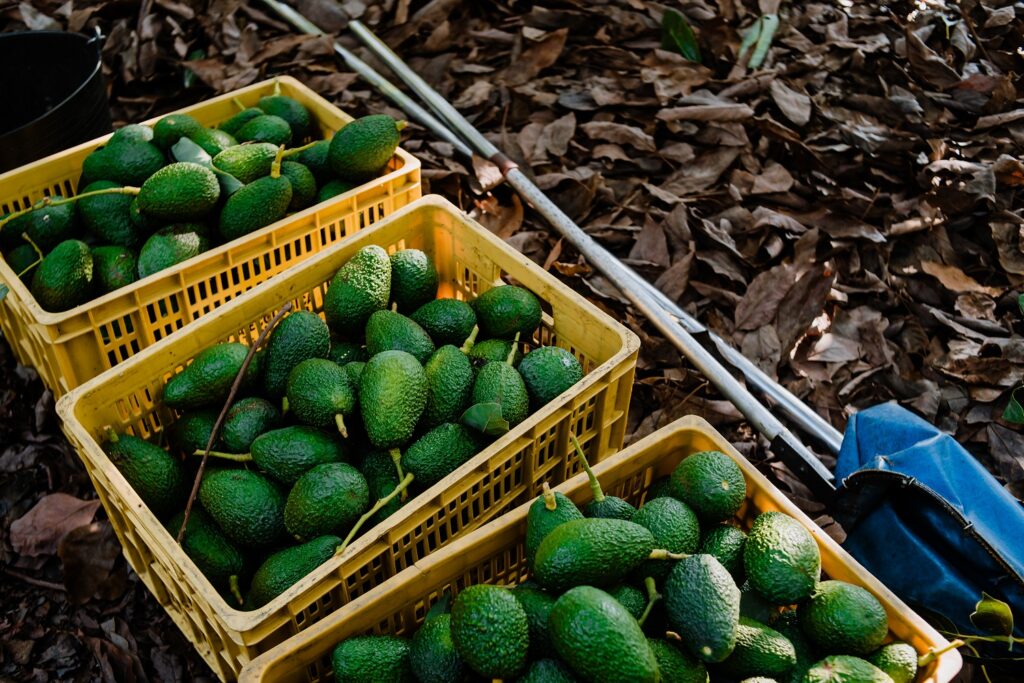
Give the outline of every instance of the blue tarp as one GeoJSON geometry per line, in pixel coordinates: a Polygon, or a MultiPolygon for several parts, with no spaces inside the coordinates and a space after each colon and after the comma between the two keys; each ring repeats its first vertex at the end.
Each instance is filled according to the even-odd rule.
{"type": "Polygon", "coordinates": [[[854,415],[847,427],[835,474],[840,485],[837,497],[836,516],[849,534],[843,546],[862,564],[905,601],[925,613],[941,614],[964,633],[977,632],[968,619],[983,591],[1010,604],[1020,625],[1024,610],[1024,508],[955,439],[901,407],[891,403],[876,406],[854,415]]]}

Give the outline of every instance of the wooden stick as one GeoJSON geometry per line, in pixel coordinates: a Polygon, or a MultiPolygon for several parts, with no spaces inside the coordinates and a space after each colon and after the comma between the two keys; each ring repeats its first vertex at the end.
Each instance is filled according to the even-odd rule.
{"type": "Polygon", "coordinates": [[[267,327],[262,330],[256,341],[250,348],[232,385],[224,405],[211,432],[203,457],[196,475],[186,507],[182,523],[175,541],[180,545],[182,541],[193,504],[197,495],[209,455],[212,450],[233,400],[239,389],[250,364],[256,352],[282,317],[293,308],[293,304],[289,301],[277,311],[267,327]]]}

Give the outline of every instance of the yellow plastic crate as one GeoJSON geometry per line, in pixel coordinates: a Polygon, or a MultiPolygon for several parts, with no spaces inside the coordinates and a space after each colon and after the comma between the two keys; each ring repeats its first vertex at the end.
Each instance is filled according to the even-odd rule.
{"type": "MultiPolygon", "coordinates": [[[[11,290],[0,303],[0,329],[22,364],[35,367],[45,384],[58,397],[194,321],[215,308],[326,247],[359,231],[421,196],[420,162],[400,148],[383,176],[336,197],[68,311],[58,313],[46,312],[0,256],[0,282],[11,290]]],[[[83,159],[110,137],[105,136],[0,175],[0,215],[28,207],[45,196],[75,194],[83,159]]],[[[239,111],[233,99],[254,107],[261,96],[273,93],[276,80],[267,80],[181,110],[208,126],[218,125],[239,111]]],[[[293,78],[277,78],[282,93],[301,101],[311,112],[325,138],[353,119],[293,78]]]]}
{"type": "MultiPolygon", "coordinates": [[[[332,680],[330,656],[335,644],[349,637],[367,633],[387,633],[410,637],[422,622],[427,610],[447,592],[454,595],[467,586],[483,583],[514,585],[526,579],[529,571],[523,554],[529,501],[515,511],[462,538],[406,570],[390,582],[358,598],[289,641],[247,664],[239,679],[244,683],[284,683],[332,680]]],[[[892,637],[912,644],[920,654],[946,646],[947,641],[859,564],[789,500],[705,420],[692,416],[680,419],[593,467],[606,493],[619,496],[639,507],[653,481],[669,474],[687,455],[706,450],[721,450],[739,463],[747,482],[748,500],[738,514],[743,527],[749,528],[758,513],[775,509],[798,519],[812,534],[820,548],[824,572],[830,577],[862,586],[879,599],[887,611],[892,637]]],[[[955,650],[943,654],[918,674],[917,683],[949,683],[961,667],[961,655],[955,650]]],[[[583,473],[556,487],[580,506],[592,499],[587,477],[583,473]]]]}
{"type": "Polygon", "coordinates": [[[639,342],[635,335],[442,199],[428,196],[354,237],[296,266],[192,325],[188,334],[176,335],[144,351],[65,396],[57,405],[65,432],[83,460],[133,568],[218,675],[225,680],[234,678],[247,661],[266,651],[467,532],[535,497],[543,481],[563,482],[578,470],[567,435],[578,434],[593,462],[602,461],[622,446],[639,342]],[[267,605],[251,613],[234,610],[216,592],[142,502],[99,447],[108,426],[154,440],[176,417],[159,402],[165,380],[210,345],[233,338],[251,344],[276,310],[289,300],[298,308],[320,312],[326,286],[336,270],[363,246],[377,244],[391,251],[416,247],[432,255],[440,276],[439,296],[469,299],[509,278],[530,289],[542,300],[545,313],[533,344],[557,344],[577,354],[586,374],[581,381],[373,529],[356,539],[341,557],[334,558],[267,605]]]}

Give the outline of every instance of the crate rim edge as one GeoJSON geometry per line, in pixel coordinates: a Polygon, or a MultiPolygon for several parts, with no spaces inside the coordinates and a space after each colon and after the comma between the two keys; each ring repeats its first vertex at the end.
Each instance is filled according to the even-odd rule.
{"type": "MultiPolygon", "coordinates": [[[[829,547],[830,551],[842,557],[852,569],[858,571],[866,589],[874,595],[881,596],[904,615],[913,626],[941,646],[950,642],[867,570],[850,554],[783,493],[781,497],[783,512],[794,517],[811,532],[814,538],[829,547]]],[[[284,643],[250,660],[239,674],[239,681],[245,681],[256,672],[314,641],[341,619],[343,611],[352,612],[381,599],[395,585],[389,586],[385,582],[362,594],[285,641],[293,645],[286,653],[282,647],[284,643]]],[[[524,516],[533,501],[527,501],[518,507],[467,534],[461,536],[441,550],[423,558],[393,577],[394,580],[407,573],[404,583],[409,583],[415,577],[428,577],[435,567],[471,549],[477,539],[502,522],[509,524],[514,517],[524,516]]],[[[671,433],[698,428],[718,433],[708,421],[698,415],[685,415],[632,443],[592,467],[598,477],[605,471],[671,433]]],[[[727,440],[722,437],[726,452],[740,467],[745,475],[761,485],[779,489],[727,440]]],[[[587,484],[586,472],[581,472],[551,489],[564,494],[587,484]]],[[[955,648],[943,654],[950,668],[959,671],[963,660],[959,650],[955,648]]]]}
{"type": "MultiPolygon", "coordinates": [[[[196,261],[221,257],[238,245],[276,230],[281,220],[200,253],[193,257],[64,311],[56,312],[46,311],[37,301],[31,290],[10,267],[5,258],[0,257],[0,283],[9,287],[20,296],[37,323],[45,325],[56,325],[68,319],[102,307],[164,278],[171,278],[192,267],[196,261]]],[[[277,82],[308,90],[311,97],[320,100],[320,104],[334,109],[346,123],[353,121],[353,117],[292,76],[280,75],[245,86],[140,122],[138,124],[151,126],[166,115],[177,113],[188,113],[209,104],[228,101],[277,82]]],[[[13,174],[25,172],[37,166],[41,168],[61,156],[106,144],[116,131],[109,133],[0,174],[0,188],[13,174]]],[[[289,220],[322,211],[326,204],[341,203],[359,194],[363,189],[363,183],[346,192],[287,216],[282,220],[289,220]]],[[[401,160],[401,165],[371,182],[382,182],[393,180],[390,176],[403,174],[420,166],[419,159],[398,146],[394,156],[401,160]]],[[[0,300],[0,311],[4,304],[0,300]]]]}
{"type": "MultiPolygon", "coordinates": [[[[380,541],[389,529],[374,533],[385,520],[352,541],[344,553],[319,566],[283,593],[260,608],[248,611],[233,608],[209,585],[216,598],[209,603],[227,625],[244,631],[249,623],[265,619],[313,587],[322,576],[334,569],[333,564],[380,541]]],[[[58,399],[56,409],[64,428],[74,432],[80,441],[94,443],[98,451],[103,452],[101,444],[88,433],[74,417],[76,406],[99,386],[116,379],[125,369],[162,354],[166,346],[178,341],[176,333],[144,349],[137,354],[75,388],[58,399]]],[[[372,237],[378,228],[422,208],[449,209],[463,216],[485,239],[510,251],[529,269],[536,269],[548,277],[555,277],[460,211],[456,206],[440,195],[430,194],[414,201],[346,240],[339,241],[303,263],[300,267],[316,259],[330,260],[339,251],[362,239],[373,245],[372,237]]],[[[511,444],[524,438],[518,425],[476,454],[474,458],[489,452],[487,461],[471,467],[468,461],[416,497],[431,500],[442,496],[450,481],[456,481],[470,471],[482,468],[511,444]]],[[[78,452],[79,457],[88,458],[96,468],[118,477],[130,505],[149,518],[150,526],[166,531],[162,524],[109,459],[98,463],[87,452],[78,452]]],[[[623,347],[616,355],[633,356],[640,348],[640,338],[621,323],[599,309],[596,305],[556,279],[582,305],[607,318],[619,336],[623,347]]],[[[587,389],[598,381],[598,371],[613,363],[614,357],[596,366],[577,383],[527,418],[539,423],[561,408],[560,402],[565,393],[587,389]]],[[[194,582],[209,582],[168,532],[171,547],[167,550],[194,582]]],[[[231,309],[243,306],[253,292],[257,292],[262,284],[219,307],[220,315],[230,315],[231,309]]],[[[298,277],[298,272],[282,272],[275,278],[279,283],[290,277],[298,277]]],[[[412,510],[404,507],[394,514],[412,515],[412,510]]]]}

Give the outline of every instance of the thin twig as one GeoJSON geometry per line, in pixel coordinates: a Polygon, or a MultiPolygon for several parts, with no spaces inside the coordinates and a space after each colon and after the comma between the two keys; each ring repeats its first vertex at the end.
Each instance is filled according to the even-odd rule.
{"type": "Polygon", "coordinates": [[[35,578],[5,567],[3,570],[4,573],[12,577],[34,586],[60,592],[66,592],[66,589],[63,585],[35,578]]]}
{"type": "Polygon", "coordinates": [[[201,463],[195,477],[193,485],[186,507],[182,523],[177,535],[176,541],[180,545],[182,541],[193,504],[197,495],[209,455],[217,438],[230,407],[241,385],[253,357],[258,349],[264,342],[281,318],[293,308],[292,302],[288,302],[277,311],[267,326],[261,332],[256,341],[250,348],[232,385],[224,405],[211,432],[201,463]]]}
{"type": "Polygon", "coordinates": [[[973,21],[960,3],[957,3],[957,7],[963,20],[987,62],[993,63],[983,42],[977,32],[974,25],[973,21]]]}

